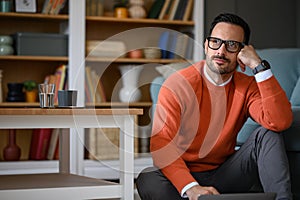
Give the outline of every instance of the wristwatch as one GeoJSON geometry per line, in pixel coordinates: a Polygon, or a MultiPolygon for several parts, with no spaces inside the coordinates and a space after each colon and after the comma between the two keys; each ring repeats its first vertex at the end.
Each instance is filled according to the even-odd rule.
{"type": "Polygon", "coordinates": [[[252,70],[254,74],[256,74],[260,72],[264,71],[271,68],[270,64],[265,60],[262,60],[260,64],[261,65],[259,65],[252,70]]]}

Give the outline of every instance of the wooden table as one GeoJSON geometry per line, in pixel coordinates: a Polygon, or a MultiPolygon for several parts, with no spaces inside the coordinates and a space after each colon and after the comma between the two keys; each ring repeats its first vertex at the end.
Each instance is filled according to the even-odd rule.
{"type": "Polygon", "coordinates": [[[94,179],[70,173],[70,133],[65,133],[60,136],[60,150],[59,173],[51,174],[17,175],[0,175],[0,199],[42,199],[46,200],[61,199],[90,199],[119,198],[129,200],[133,200],[134,186],[134,116],[143,114],[143,109],[108,109],[60,108],[49,109],[33,108],[0,108],[0,129],[51,128],[103,128],[120,127],[120,184],[112,183],[106,181],[94,179]]]}

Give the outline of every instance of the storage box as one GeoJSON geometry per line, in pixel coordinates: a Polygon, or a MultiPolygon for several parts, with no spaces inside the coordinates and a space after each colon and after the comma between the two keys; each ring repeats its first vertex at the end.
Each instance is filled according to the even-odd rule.
{"type": "Polygon", "coordinates": [[[15,43],[15,49],[16,55],[22,55],[43,56],[68,56],[68,36],[63,34],[43,33],[33,33],[23,32],[19,32],[14,35],[15,43]]]}

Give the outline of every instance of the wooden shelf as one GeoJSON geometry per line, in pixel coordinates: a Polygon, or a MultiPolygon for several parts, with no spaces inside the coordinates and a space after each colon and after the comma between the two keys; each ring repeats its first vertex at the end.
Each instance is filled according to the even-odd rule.
{"type": "Polygon", "coordinates": [[[68,57],[52,56],[23,56],[13,55],[10,55],[6,56],[0,56],[0,60],[4,60],[19,61],[61,61],[66,62],[68,61],[68,57]]]}
{"type": "MultiPolygon", "coordinates": [[[[118,108],[126,107],[124,108],[133,107],[150,107],[152,106],[152,102],[134,102],[130,103],[116,102],[103,102],[101,103],[95,103],[97,104],[91,103],[87,103],[86,105],[87,109],[89,107],[103,108],[104,107],[120,107],[118,108]]],[[[20,108],[24,107],[26,108],[30,107],[37,108],[40,106],[38,102],[29,103],[25,102],[4,102],[0,103],[0,108],[20,108]]]]}
{"type": "Polygon", "coordinates": [[[7,12],[0,12],[0,17],[2,18],[6,18],[27,19],[35,19],[52,20],[68,20],[69,16],[67,15],[58,14],[60,15],[53,15],[37,13],[25,13],[7,12]]]}
{"type": "Polygon", "coordinates": [[[167,20],[149,19],[146,18],[144,19],[123,18],[107,17],[95,16],[87,16],[86,19],[88,21],[108,22],[113,23],[125,23],[123,22],[130,23],[136,23],[145,24],[149,24],[164,25],[162,24],[173,25],[190,26],[194,26],[194,21],[190,21],[174,20],[167,20]]]}
{"type": "Polygon", "coordinates": [[[5,115],[14,116],[23,115],[21,116],[28,115],[38,115],[49,116],[54,115],[52,116],[66,115],[71,116],[75,114],[78,115],[142,115],[144,110],[140,109],[133,109],[135,108],[129,109],[129,110],[125,108],[125,109],[120,108],[118,109],[109,109],[111,108],[103,109],[98,109],[78,108],[51,108],[47,109],[43,108],[29,108],[31,109],[25,108],[1,108],[0,111],[0,116],[5,115]]]}
{"type": "Polygon", "coordinates": [[[69,174],[56,173],[52,174],[41,174],[19,175],[1,175],[0,194],[1,198],[6,199],[40,199],[41,197],[46,200],[47,199],[79,199],[77,198],[86,199],[97,199],[94,197],[108,198],[116,198],[121,197],[122,186],[118,184],[102,180],[94,179],[86,177],[75,175],[69,174]]]}
{"type": "Polygon", "coordinates": [[[105,62],[112,63],[110,62],[119,63],[164,63],[174,63],[183,62],[186,60],[182,59],[148,59],[142,58],[138,59],[126,58],[116,58],[118,59],[112,58],[104,58],[88,56],[86,59],[86,61],[91,62],[105,62]]]}
{"type": "MultiPolygon", "coordinates": [[[[38,161],[30,160],[23,160],[21,161],[11,161],[9,162],[5,161],[1,161],[0,170],[0,174],[2,175],[25,174],[29,174],[58,173],[58,160],[42,160],[38,161]]],[[[120,164],[119,160],[103,160],[99,161],[95,160],[84,160],[84,176],[90,177],[98,179],[103,179],[108,180],[119,179],[120,174],[117,172],[120,168],[120,164]]],[[[139,153],[137,157],[134,160],[134,167],[135,179],[141,171],[147,167],[153,166],[153,162],[150,153],[139,153]]]]}
{"type": "MultiPolygon", "coordinates": [[[[146,19],[141,19],[125,18],[123,19],[112,17],[92,16],[86,16],[86,20],[89,21],[105,22],[116,23],[125,23],[123,22],[129,23],[152,24],[161,25],[165,24],[170,25],[193,26],[195,25],[194,21],[171,20],[166,20],[150,19],[144,18],[146,19]]],[[[6,12],[1,12],[0,15],[1,18],[5,18],[28,19],[33,19],[54,20],[68,20],[69,16],[64,14],[54,15],[45,14],[39,13],[26,13],[6,12]]]]}

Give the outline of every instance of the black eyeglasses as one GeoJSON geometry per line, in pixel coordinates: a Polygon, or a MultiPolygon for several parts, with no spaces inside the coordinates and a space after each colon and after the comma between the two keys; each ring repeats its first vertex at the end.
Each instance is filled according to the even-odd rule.
{"type": "Polygon", "coordinates": [[[235,53],[239,51],[244,47],[244,43],[238,42],[239,41],[228,40],[224,40],[214,37],[207,37],[208,43],[208,47],[214,50],[218,50],[222,45],[224,42],[225,46],[225,47],[228,52],[235,53]]]}

